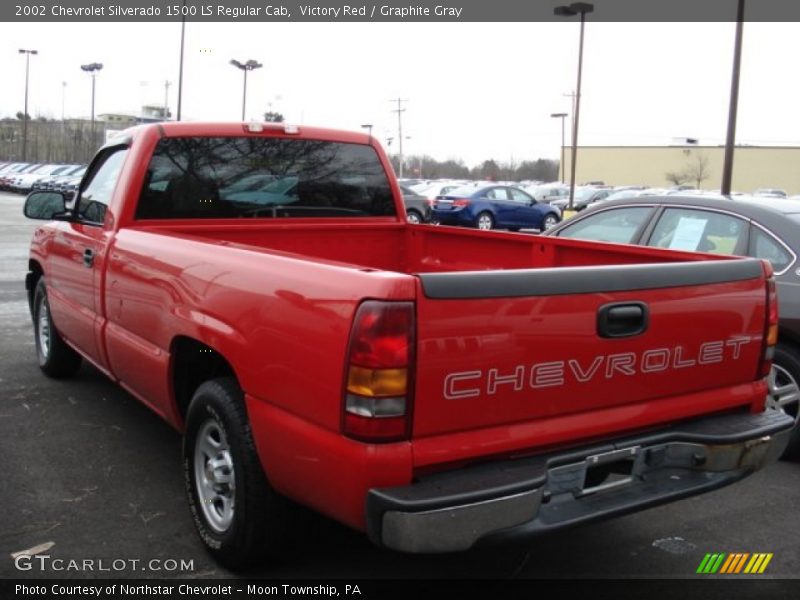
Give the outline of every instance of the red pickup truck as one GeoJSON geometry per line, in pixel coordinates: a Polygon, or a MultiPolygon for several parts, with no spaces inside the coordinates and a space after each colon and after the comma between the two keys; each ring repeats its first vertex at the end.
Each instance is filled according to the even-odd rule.
{"type": "Polygon", "coordinates": [[[182,432],[186,491],[199,536],[219,561],[235,569],[278,553],[293,532],[289,517],[297,502],[365,532],[376,544],[407,552],[448,552],[630,512],[717,488],[742,478],[775,459],[785,447],[792,417],[765,408],[766,383],[777,332],[777,306],[770,266],[760,261],[497,232],[406,224],[401,194],[380,144],[365,134],[277,124],[168,123],[128,129],[99,150],[73,199],[51,192],[34,192],[25,203],[26,216],[47,220],[33,235],[27,282],[39,364],[46,375],[67,378],[86,359],[182,432]]]}

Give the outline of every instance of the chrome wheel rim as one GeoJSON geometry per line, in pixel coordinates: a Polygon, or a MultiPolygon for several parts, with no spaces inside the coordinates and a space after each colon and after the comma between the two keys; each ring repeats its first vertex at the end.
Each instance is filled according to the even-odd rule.
{"type": "Polygon", "coordinates": [[[419,224],[421,221],[419,217],[416,213],[408,213],[407,216],[407,221],[410,223],[415,224],[419,224]]]}
{"type": "Polygon", "coordinates": [[[478,220],[478,228],[482,230],[488,230],[492,228],[492,220],[490,216],[486,215],[481,215],[478,220]]]}
{"type": "Polygon", "coordinates": [[[554,226],[557,222],[556,218],[551,215],[547,216],[544,220],[543,226],[545,230],[546,230],[554,226]]]}
{"type": "Polygon", "coordinates": [[[800,415],[800,386],[793,376],[784,368],[774,363],[767,380],[769,392],[767,404],[769,408],[780,410],[794,417],[796,424],[800,415]]]}
{"type": "Polygon", "coordinates": [[[48,304],[44,299],[40,302],[38,318],[38,347],[42,360],[46,361],[49,356],[50,350],[51,336],[48,304]]]}
{"type": "Polygon", "coordinates": [[[198,497],[203,513],[209,526],[217,533],[224,533],[230,526],[234,517],[235,503],[235,476],[234,465],[229,446],[224,431],[215,419],[209,419],[202,425],[195,440],[194,461],[195,484],[198,497]]]}

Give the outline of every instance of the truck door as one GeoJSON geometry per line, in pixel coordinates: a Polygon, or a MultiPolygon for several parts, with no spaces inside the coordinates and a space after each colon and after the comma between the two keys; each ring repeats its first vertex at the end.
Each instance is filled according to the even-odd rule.
{"type": "Polygon", "coordinates": [[[101,300],[98,296],[108,238],[111,233],[110,222],[106,218],[107,209],[128,150],[126,146],[118,146],[106,149],[97,156],[93,162],[75,200],[75,220],[61,223],[51,248],[50,267],[46,275],[50,294],[51,311],[59,332],[100,368],[106,369],[106,362],[99,340],[103,317],[100,313],[101,300]]]}

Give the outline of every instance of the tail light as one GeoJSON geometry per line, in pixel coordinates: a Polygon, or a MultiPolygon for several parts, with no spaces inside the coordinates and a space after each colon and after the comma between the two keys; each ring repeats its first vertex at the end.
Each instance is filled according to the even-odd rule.
{"type": "Polygon", "coordinates": [[[371,443],[399,441],[410,437],[415,327],[413,302],[396,302],[366,301],[360,305],[354,318],[346,364],[342,427],[345,436],[371,443]]]}
{"type": "Polygon", "coordinates": [[[456,207],[465,207],[469,205],[471,200],[467,199],[458,199],[453,201],[453,206],[456,207]]]}
{"type": "Polygon", "coordinates": [[[765,377],[769,375],[771,368],[775,350],[778,339],[778,301],[775,281],[772,267],[767,261],[763,261],[766,278],[766,298],[767,302],[766,311],[765,337],[763,346],[762,359],[760,365],[758,376],[765,377]]]}

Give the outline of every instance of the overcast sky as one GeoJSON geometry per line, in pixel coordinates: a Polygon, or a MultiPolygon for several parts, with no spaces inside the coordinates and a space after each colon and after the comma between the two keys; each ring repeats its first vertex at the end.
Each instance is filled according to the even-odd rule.
{"type": "MultiPolygon", "coordinates": [[[[241,117],[242,72],[229,65],[229,59],[256,59],[265,65],[248,76],[248,118],[260,118],[270,105],[293,122],[350,129],[372,122],[377,138],[397,137],[397,119],[391,97],[407,99],[403,120],[405,154],[427,153],[439,159],[462,158],[471,166],[488,157],[500,161],[558,157],[561,140],[560,122],[549,114],[572,111],[568,93],[575,88],[579,24],[573,23],[191,23],[186,28],[183,117],[192,120],[237,120],[241,117]]],[[[720,144],[725,138],[735,23],[591,23],[586,25],[580,143],[588,145],[657,145],[670,143],[673,137],[696,137],[701,143],[720,144]]],[[[18,48],[38,49],[40,55],[31,57],[29,113],[60,118],[63,92],[66,117],[90,115],[90,78],[78,68],[89,61],[105,64],[97,79],[96,113],[137,113],[141,104],[164,104],[164,81],[170,80],[169,101],[172,112],[176,108],[180,27],[178,23],[132,24],[0,23],[0,116],[12,116],[24,106],[25,59],[18,48]]],[[[795,73],[800,51],[800,23],[745,23],[737,141],[741,143],[800,145],[800,80],[795,73]]]]}

